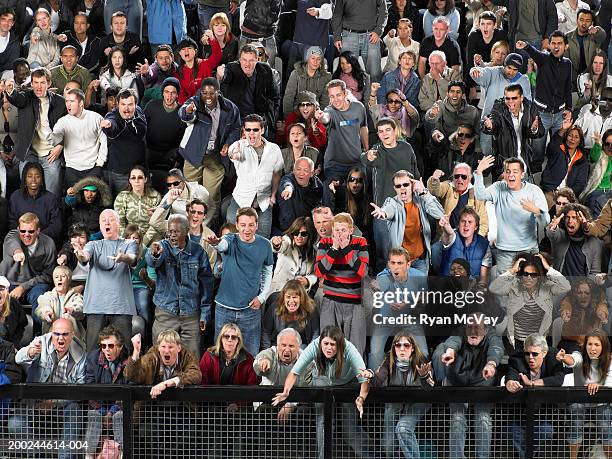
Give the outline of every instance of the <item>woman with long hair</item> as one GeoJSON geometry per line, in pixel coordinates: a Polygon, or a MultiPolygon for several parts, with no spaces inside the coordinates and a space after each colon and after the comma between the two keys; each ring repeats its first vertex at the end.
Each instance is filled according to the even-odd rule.
{"type": "Polygon", "coordinates": [[[339,183],[339,181],[332,181],[329,186],[332,193],[324,193],[325,200],[324,204],[329,206],[335,215],[341,212],[346,212],[350,214],[353,219],[354,223],[368,240],[371,233],[371,218],[370,207],[371,197],[368,188],[366,173],[360,167],[354,167],[349,170],[344,184],[339,183]]]}
{"type": "MultiPolygon", "coordinates": [[[[586,387],[588,395],[595,395],[601,387],[612,388],[612,377],[610,343],[606,333],[599,328],[585,335],[586,342],[581,351],[575,351],[570,354],[561,348],[556,356],[557,360],[563,363],[565,367],[573,369],[574,387],[586,387]]],[[[598,426],[597,431],[602,437],[603,448],[607,458],[612,458],[612,407],[609,403],[589,404],[576,404],[569,405],[571,427],[568,440],[570,453],[570,459],[577,459],[582,442],[585,417],[586,412],[593,413],[590,417],[596,419],[598,426]]]]}
{"type": "Polygon", "coordinates": [[[306,125],[300,122],[296,122],[288,126],[287,130],[288,136],[288,146],[280,151],[283,157],[285,174],[292,173],[296,160],[302,157],[308,157],[315,165],[315,176],[320,172],[320,155],[318,150],[308,144],[308,131],[306,125]]]}
{"type": "Polygon", "coordinates": [[[309,91],[303,91],[297,94],[295,104],[295,109],[291,113],[287,114],[285,122],[285,138],[289,140],[289,128],[297,123],[302,123],[306,128],[307,139],[310,146],[316,149],[320,152],[327,146],[327,130],[326,126],[314,117],[315,112],[320,109],[320,107],[315,94],[309,91]]]}
{"type": "MultiPolygon", "coordinates": [[[[419,115],[417,110],[407,98],[405,94],[398,88],[394,88],[387,91],[385,98],[383,103],[377,103],[377,99],[371,97],[369,103],[370,112],[375,125],[379,119],[386,117],[392,118],[397,121],[400,128],[401,135],[404,139],[408,139],[412,137],[419,124],[419,115]]],[[[402,56],[413,53],[405,52],[402,56]]],[[[373,83],[374,88],[377,83],[373,83]]]]}
{"type": "Polygon", "coordinates": [[[177,77],[180,83],[180,90],[178,100],[180,104],[184,104],[187,99],[196,95],[204,79],[211,76],[221,61],[222,53],[218,42],[215,38],[212,31],[206,30],[202,37],[202,42],[206,44],[210,44],[212,51],[210,56],[204,60],[197,57],[198,47],[196,42],[189,37],[184,38],[179,44],[177,48],[179,56],[179,64],[177,70],[177,77]]]}
{"type": "Polygon", "coordinates": [[[139,94],[137,80],[137,76],[127,68],[128,62],[127,52],[120,46],[114,46],[110,51],[108,55],[108,64],[100,70],[100,86],[104,93],[108,88],[127,89],[135,89],[139,94]]]}
{"type": "Polygon", "coordinates": [[[149,227],[149,220],[155,208],[161,200],[161,195],[149,185],[149,171],[143,166],[137,165],[131,168],[126,189],[118,194],[114,203],[114,209],[119,213],[121,231],[123,231],[127,225],[132,224],[137,225],[144,233],[149,227]]]}
{"type": "Polygon", "coordinates": [[[508,319],[507,330],[509,340],[516,350],[522,349],[524,340],[531,334],[546,335],[552,323],[553,305],[553,297],[568,293],[571,287],[568,281],[561,273],[554,269],[544,254],[519,253],[515,258],[513,266],[507,271],[498,276],[489,286],[489,292],[502,297],[502,304],[506,304],[506,311],[508,319]]]}
{"type": "Polygon", "coordinates": [[[606,53],[601,50],[597,50],[593,55],[587,71],[579,75],[577,84],[581,105],[589,103],[593,99],[599,98],[604,88],[612,86],[612,76],[608,71],[608,58],[606,53]]]}
{"type": "MultiPolygon", "coordinates": [[[[364,403],[368,393],[369,380],[375,375],[371,370],[367,370],[361,354],[351,342],[347,340],[339,327],[330,325],[325,327],[321,332],[320,336],[312,341],[300,355],[285,381],[283,392],[275,395],[272,405],[276,406],[288,398],[291,390],[300,376],[314,364],[312,386],[340,386],[353,385],[358,382],[360,386],[359,395],[354,402],[355,408],[350,404],[342,404],[342,413],[340,417],[345,423],[343,430],[345,440],[352,448],[357,457],[371,458],[369,435],[356,423],[355,407],[362,416],[364,403]]],[[[324,425],[323,410],[319,403],[317,407],[317,442],[319,459],[323,459],[323,429],[324,425]]]]}
{"type": "Polygon", "coordinates": [[[347,50],[340,54],[338,66],[333,73],[332,79],[339,79],[345,82],[347,88],[354,97],[359,101],[365,104],[369,100],[370,94],[370,77],[361,66],[357,57],[353,52],[347,50]]]}
{"type": "Polygon", "coordinates": [[[25,312],[17,299],[10,297],[9,293],[10,283],[4,276],[0,276],[0,337],[5,340],[10,342],[17,348],[21,346],[21,341],[23,334],[28,322],[25,312]]]}
{"type": "MultiPolygon", "coordinates": [[[[412,335],[407,331],[401,331],[394,336],[391,347],[371,382],[372,386],[377,387],[399,386],[403,387],[414,386],[425,388],[431,388],[434,384],[431,365],[424,356],[412,335]]],[[[385,406],[383,426],[383,447],[387,457],[395,457],[396,447],[396,440],[404,457],[408,459],[420,459],[419,445],[415,433],[417,424],[429,410],[432,405],[425,403],[387,403],[385,406]]]]}
{"type": "Polygon", "coordinates": [[[458,39],[460,22],[460,16],[459,12],[455,7],[455,0],[429,0],[428,4],[423,16],[423,26],[424,36],[429,38],[433,33],[433,21],[436,17],[441,16],[445,17],[449,23],[448,36],[456,40],[458,39]]]}
{"type": "Polygon", "coordinates": [[[287,282],[277,296],[275,307],[268,307],[263,320],[262,329],[262,339],[261,348],[266,349],[274,344],[279,333],[285,328],[290,327],[300,333],[303,349],[319,334],[319,316],[315,307],[313,299],[309,296],[303,284],[298,279],[292,279],[287,282]]]}

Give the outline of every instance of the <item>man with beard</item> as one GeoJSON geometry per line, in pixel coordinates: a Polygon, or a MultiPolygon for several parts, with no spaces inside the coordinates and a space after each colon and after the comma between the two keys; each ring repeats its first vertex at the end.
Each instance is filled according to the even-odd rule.
{"type": "Polygon", "coordinates": [[[53,129],[52,139],[54,144],[63,150],[63,154],[66,165],[64,184],[67,188],[71,187],[78,181],[89,176],[102,177],[102,169],[107,159],[107,136],[102,132],[101,124],[104,118],[97,113],[84,109],[85,94],[79,89],[70,89],[65,97],[65,101],[68,114],[59,119],[53,129]]]}
{"type": "Polygon", "coordinates": [[[175,214],[169,217],[166,238],[159,242],[153,242],[145,257],[147,264],[155,269],[157,276],[155,293],[153,299],[155,306],[155,320],[153,324],[153,341],[157,340],[158,335],[165,330],[174,330],[178,332],[184,346],[194,354],[199,356],[200,342],[200,332],[205,330],[207,314],[211,307],[213,288],[212,270],[206,253],[200,245],[192,241],[188,235],[189,223],[185,215],[175,214]]]}
{"type": "Polygon", "coordinates": [[[90,267],[87,279],[84,295],[85,312],[87,320],[87,347],[90,352],[97,347],[99,331],[108,324],[114,324],[122,335],[128,337],[132,336],[132,316],[136,315],[130,268],[136,265],[136,258],[137,248],[134,241],[124,239],[119,237],[119,216],[113,209],[106,209],[100,215],[99,222],[103,240],[93,241],[88,242],[84,248],[74,247],[74,252],[78,260],[83,263],[88,262],[90,267]]]}
{"type": "Polygon", "coordinates": [[[178,65],[174,61],[174,56],[171,45],[159,45],[155,52],[155,62],[149,66],[148,60],[144,58],[144,63],[138,63],[136,66],[136,73],[140,74],[140,77],[146,89],[142,101],[143,107],[150,100],[161,99],[163,95],[161,87],[164,81],[170,77],[176,77],[178,65]]]}
{"type": "MultiPolygon", "coordinates": [[[[496,370],[504,353],[504,348],[501,338],[484,324],[478,324],[479,313],[474,313],[467,317],[468,324],[465,328],[465,334],[461,336],[451,336],[437,347],[432,358],[436,377],[439,381],[444,380],[446,385],[457,387],[494,387],[496,370]]],[[[474,404],[474,428],[475,446],[478,458],[486,459],[490,457],[491,438],[493,421],[491,416],[492,404],[474,404]]],[[[467,428],[466,412],[470,405],[453,403],[450,407],[451,420],[449,430],[449,458],[456,459],[465,457],[464,453],[467,428]]]]}
{"type": "Polygon", "coordinates": [[[477,233],[480,219],[474,208],[468,206],[463,208],[459,213],[457,229],[453,229],[449,220],[449,214],[440,219],[439,224],[443,231],[441,238],[442,252],[439,274],[445,276],[451,276],[451,261],[460,258],[465,259],[469,265],[469,275],[479,280],[480,284],[488,285],[489,272],[492,264],[492,256],[488,240],[484,237],[477,233]]]}
{"type": "Polygon", "coordinates": [[[323,192],[323,185],[319,178],[314,175],[314,163],[309,157],[300,157],[295,162],[293,168],[293,172],[287,174],[281,179],[276,198],[278,205],[277,222],[275,234],[279,235],[288,229],[296,218],[309,216],[312,210],[321,203],[323,192]]]}
{"type": "Polygon", "coordinates": [[[488,231],[488,217],[486,209],[486,203],[475,198],[474,189],[471,183],[472,179],[472,168],[466,163],[460,162],[455,165],[448,180],[442,182],[441,179],[445,174],[442,170],[436,170],[428,180],[427,187],[431,193],[441,201],[445,213],[449,215],[449,222],[451,227],[457,228],[459,223],[460,215],[463,209],[468,206],[474,209],[479,219],[478,229],[478,233],[486,238],[488,231]]]}
{"type": "Polygon", "coordinates": [[[185,160],[184,173],[187,180],[202,183],[209,193],[211,198],[211,205],[208,212],[211,219],[215,219],[220,208],[221,194],[221,187],[225,173],[225,162],[229,164],[226,157],[230,146],[240,138],[240,113],[236,105],[220,93],[219,82],[214,78],[205,78],[202,83],[198,94],[187,100],[179,110],[179,118],[188,125],[179,148],[179,153],[185,160]]]}
{"type": "Polygon", "coordinates": [[[553,268],[560,272],[565,276],[592,276],[601,272],[601,258],[603,243],[601,239],[584,233],[581,225],[592,219],[588,208],[580,204],[570,203],[563,207],[560,215],[553,219],[546,229],[546,234],[551,243],[553,262],[553,268]]]}

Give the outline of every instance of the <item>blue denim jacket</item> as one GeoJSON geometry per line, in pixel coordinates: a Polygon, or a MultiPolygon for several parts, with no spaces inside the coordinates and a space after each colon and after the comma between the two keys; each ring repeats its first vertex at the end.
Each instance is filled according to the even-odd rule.
{"type": "Polygon", "coordinates": [[[145,257],[147,264],[155,268],[157,274],[156,289],[153,299],[155,305],[163,309],[168,313],[181,316],[188,316],[199,312],[201,321],[207,321],[210,314],[213,289],[213,277],[207,254],[200,245],[188,240],[187,246],[175,256],[168,240],[163,240],[159,242],[164,249],[156,258],[149,250],[145,257]]]}

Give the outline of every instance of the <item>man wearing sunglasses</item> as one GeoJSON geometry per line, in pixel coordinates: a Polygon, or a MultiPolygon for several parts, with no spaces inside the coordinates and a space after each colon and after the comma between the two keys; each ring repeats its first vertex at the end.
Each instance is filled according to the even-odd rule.
{"type": "MultiPolygon", "coordinates": [[[[544,386],[551,387],[561,387],[565,374],[563,364],[555,359],[557,351],[554,347],[549,349],[545,336],[533,334],[526,338],[523,346],[523,350],[516,353],[510,357],[505,386],[508,392],[515,393],[525,389],[544,386]]],[[[516,420],[511,423],[513,445],[520,459],[525,459],[525,426],[516,420]]],[[[553,427],[549,420],[539,418],[538,422],[536,422],[534,439],[536,444],[551,438],[553,434],[553,427]]]]}
{"type": "MultiPolygon", "coordinates": [[[[15,358],[17,364],[21,365],[27,376],[27,381],[36,383],[71,384],[84,384],[86,373],[85,367],[86,361],[85,347],[81,341],[74,336],[74,332],[71,322],[62,318],[56,320],[53,324],[50,332],[44,335],[35,337],[31,343],[18,351],[15,358]]],[[[44,415],[48,415],[50,409],[55,408],[54,412],[63,417],[63,430],[61,436],[66,445],[59,453],[59,458],[71,458],[77,451],[69,451],[69,442],[79,440],[80,430],[79,425],[84,413],[78,401],[47,400],[38,404],[36,408],[30,414],[33,418],[29,420],[22,416],[16,416],[13,423],[21,440],[30,439],[33,421],[44,415]]]]}
{"type": "Polygon", "coordinates": [[[24,213],[19,219],[18,228],[9,232],[4,241],[4,257],[0,265],[0,276],[5,276],[11,284],[10,296],[32,305],[32,316],[34,320],[35,331],[41,332],[41,319],[35,313],[38,303],[39,296],[48,291],[53,282],[52,276],[56,258],[55,242],[48,236],[41,233],[39,219],[34,213],[24,213]]]}

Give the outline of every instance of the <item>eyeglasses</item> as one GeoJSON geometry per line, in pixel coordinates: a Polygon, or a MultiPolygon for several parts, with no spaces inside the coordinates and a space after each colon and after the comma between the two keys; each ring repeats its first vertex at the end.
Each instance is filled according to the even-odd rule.
{"type": "Polygon", "coordinates": [[[390,99],[392,100],[387,100],[387,103],[390,104],[401,104],[402,102],[401,100],[397,99],[390,99]]]}
{"type": "Polygon", "coordinates": [[[194,214],[201,215],[205,215],[205,212],[203,211],[190,210],[189,213],[194,214]]]}
{"type": "Polygon", "coordinates": [[[244,131],[247,132],[259,132],[260,130],[260,128],[244,128],[244,131]]]}
{"type": "Polygon", "coordinates": [[[308,102],[303,102],[299,104],[299,107],[307,107],[312,106],[315,104],[308,102]]]}
{"type": "Polygon", "coordinates": [[[526,351],[523,353],[525,357],[530,357],[537,358],[540,354],[540,352],[528,352],[526,351]]]}
{"type": "Polygon", "coordinates": [[[396,189],[405,188],[409,188],[411,186],[410,182],[405,182],[407,183],[394,184],[394,188],[396,189]]]}
{"type": "Polygon", "coordinates": [[[523,271],[521,274],[522,277],[530,277],[534,278],[539,277],[539,274],[536,272],[531,272],[523,271]]]}
{"type": "Polygon", "coordinates": [[[457,133],[457,137],[460,138],[472,138],[473,136],[473,134],[469,133],[459,132],[461,133],[457,133]]]}
{"type": "Polygon", "coordinates": [[[605,142],[604,145],[605,148],[612,148],[612,143],[610,142],[605,142]]]}
{"type": "Polygon", "coordinates": [[[310,234],[306,231],[299,231],[294,234],[294,237],[300,236],[301,237],[308,237],[309,235],[310,234]]]}
{"type": "Polygon", "coordinates": [[[464,174],[454,174],[453,177],[456,180],[460,179],[465,180],[469,179],[468,178],[468,175],[464,174]]]}
{"type": "Polygon", "coordinates": [[[110,349],[114,349],[116,345],[114,343],[110,343],[106,344],[107,343],[101,343],[100,345],[101,349],[106,349],[106,348],[110,349]]]}
{"type": "Polygon", "coordinates": [[[222,337],[227,340],[234,341],[238,341],[239,339],[238,335],[223,334],[222,337]]]}
{"type": "Polygon", "coordinates": [[[402,343],[396,342],[394,345],[395,348],[398,349],[404,348],[408,349],[412,347],[411,343],[402,343]]]}
{"type": "Polygon", "coordinates": [[[348,180],[349,183],[363,183],[363,178],[361,177],[349,177],[348,180]]]}
{"type": "Polygon", "coordinates": [[[177,187],[183,182],[179,181],[174,181],[172,182],[167,182],[167,186],[168,188],[177,187]]]}
{"type": "Polygon", "coordinates": [[[507,101],[511,101],[518,100],[519,98],[519,96],[511,96],[513,97],[506,96],[504,99],[507,101]]]}
{"type": "Polygon", "coordinates": [[[33,234],[37,231],[35,230],[31,230],[19,229],[19,232],[22,234],[33,234]]]}
{"type": "Polygon", "coordinates": [[[60,338],[58,337],[63,337],[65,338],[70,336],[72,334],[69,332],[52,332],[52,335],[55,337],[60,338]]]}

